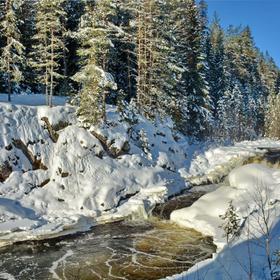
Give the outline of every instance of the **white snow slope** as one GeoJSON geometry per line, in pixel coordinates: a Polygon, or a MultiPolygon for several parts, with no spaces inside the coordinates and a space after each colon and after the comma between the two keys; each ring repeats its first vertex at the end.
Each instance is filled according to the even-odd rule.
{"type": "Polygon", "coordinates": [[[156,202],[163,201],[168,195],[178,192],[187,186],[177,171],[179,166],[183,166],[186,159],[185,153],[188,149],[188,143],[184,140],[175,142],[172,128],[161,124],[155,125],[140,117],[137,123],[131,124],[123,120],[113,107],[108,109],[108,127],[100,129],[94,128],[87,130],[81,127],[75,116],[75,108],[70,106],[59,106],[51,108],[44,106],[28,106],[0,103],[0,179],[2,169],[8,166],[13,171],[0,185],[0,245],[20,240],[55,236],[57,234],[86,229],[96,223],[119,219],[125,216],[133,217],[146,216],[156,202]],[[57,132],[53,132],[58,139],[51,139],[50,134],[42,118],[46,118],[57,132]]]}
{"type": "Polygon", "coordinates": [[[191,207],[174,211],[171,215],[171,220],[183,226],[193,228],[203,233],[214,237],[214,241],[218,247],[218,252],[212,260],[208,260],[198,264],[189,271],[181,275],[167,278],[168,279],[205,279],[209,280],[232,279],[236,280],[247,279],[254,279],[258,280],[271,279],[271,274],[275,273],[280,270],[275,264],[276,259],[275,252],[280,249],[280,241],[279,243],[280,232],[280,170],[266,167],[260,164],[250,164],[234,169],[229,176],[229,185],[224,185],[214,191],[207,194],[193,204],[191,207]],[[223,230],[221,227],[224,221],[219,217],[225,213],[231,200],[240,220],[241,229],[238,235],[230,240],[228,244],[223,230]],[[268,256],[272,265],[269,265],[268,256]]]}

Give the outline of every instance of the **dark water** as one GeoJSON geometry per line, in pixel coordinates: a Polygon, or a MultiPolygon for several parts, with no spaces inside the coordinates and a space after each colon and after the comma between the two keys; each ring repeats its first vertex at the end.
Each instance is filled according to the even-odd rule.
{"type": "Polygon", "coordinates": [[[122,279],[144,280],[157,279],[184,271],[196,263],[210,257],[215,250],[212,239],[192,230],[180,228],[170,223],[153,219],[149,221],[137,222],[122,222],[99,226],[90,232],[78,236],[42,242],[32,242],[19,244],[0,250],[0,269],[1,273],[7,273],[16,279],[25,280],[65,279],[69,280],[122,279]]]}
{"type": "Polygon", "coordinates": [[[201,191],[200,191],[198,192],[188,192],[184,193],[179,196],[172,198],[166,202],[161,204],[156,205],[152,212],[152,215],[161,219],[169,220],[170,218],[171,213],[175,210],[184,208],[189,207],[197,200],[206,193],[201,191]]]}

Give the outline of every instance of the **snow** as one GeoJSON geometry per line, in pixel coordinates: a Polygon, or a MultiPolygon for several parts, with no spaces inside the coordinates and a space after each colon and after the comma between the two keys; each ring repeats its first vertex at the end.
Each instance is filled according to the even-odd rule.
{"type": "Polygon", "coordinates": [[[0,273],[0,275],[1,279],[6,280],[15,280],[15,279],[11,274],[7,273],[0,273]]]}
{"type": "MultiPolygon", "coordinates": [[[[46,104],[46,100],[45,95],[41,94],[12,94],[11,97],[11,103],[15,105],[22,105],[33,106],[44,105],[46,104]]],[[[66,101],[67,98],[63,96],[54,96],[53,99],[53,104],[62,106],[65,105],[66,101]]],[[[0,94],[0,102],[3,103],[7,102],[8,96],[7,94],[0,94]]]]}
{"type": "Polygon", "coordinates": [[[190,162],[190,166],[186,168],[181,168],[179,171],[182,176],[188,181],[190,181],[194,185],[198,185],[210,182],[213,183],[218,182],[237,166],[242,166],[247,159],[262,155],[267,152],[267,148],[280,148],[280,141],[273,140],[264,138],[256,141],[244,141],[231,146],[227,146],[211,147],[204,152],[205,153],[200,153],[190,162]]]}
{"type": "Polygon", "coordinates": [[[214,255],[212,260],[208,260],[199,264],[183,275],[171,277],[166,279],[199,279],[223,279],[227,274],[230,279],[247,279],[250,265],[250,261],[252,261],[250,270],[253,274],[253,280],[270,279],[266,253],[266,237],[264,228],[264,218],[267,218],[269,226],[271,259],[273,254],[279,247],[280,225],[280,206],[278,198],[280,197],[280,170],[269,168],[259,164],[250,164],[234,169],[229,175],[229,185],[223,185],[214,191],[207,194],[202,197],[190,207],[172,212],[171,216],[171,220],[182,226],[193,228],[207,235],[213,236],[215,244],[218,246],[218,254],[214,255]],[[234,238],[227,244],[225,235],[221,227],[223,222],[220,218],[226,211],[231,200],[238,215],[241,219],[241,231],[239,236],[234,238]],[[251,254],[248,253],[248,247],[251,252],[251,254]]]}
{"type": "Polygon", "coordinates": [[[146,217],[156,203],[163,201],[168,196],[179,192],[188,185],[176,170],[186,159],[184,151],[188,141],[175,142],[172,129],[161,124],[154,125],[144,118],[139,118],[138,124],[130,124],[121,118],[115,107],[108,107],[108,126],[99,128],[93,126],[88,130],[82,127],[75,115],[75,108],[69,105],[50,108],[46,106],[34,106],[0,103],[0,118],[4,120],[0,125],[0,167],[7,162],[13,171],[4,182],[0,183],[0,197],[1,201],[0,214],[1,221],[0,228],[0,246],[27,239],[40,239],[87,229],[96,224],[120,219],[124,217],[146,217]],[[56,142],[51,138],[43,118],[47,118],[50,124],[56,131],[58,138],[56,142]],[[140,130],[145,132],[149,146],[149,152],[143,148],[143,144],[139,138],[140,130]],[[121,151],[127,142],[128,150],[121,153],[116,157],[112,156],[107,150],[121,151]],[[100,136],[107,143],[102,143],[96,138],[95,134],[100,136]],[[14,142],[20,140],[24,147],[16,146],[14,142]],[[34,165],[30,162],[30,158],[41,164],[34,165]]]}

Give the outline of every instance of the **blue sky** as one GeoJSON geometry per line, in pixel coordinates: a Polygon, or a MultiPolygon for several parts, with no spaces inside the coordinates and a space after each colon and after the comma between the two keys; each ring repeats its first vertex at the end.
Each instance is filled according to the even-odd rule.
{"type": "Polygon", "coordinates": [[[205,0],[208,4],[208,10],[210,21],[216,10],[220,18],[222,26],[227,28],[230,24],[237,25],[249,25],[251,28],[257,46],[263,51],[267,50],[280,67],[280,0],[205,0]]]}

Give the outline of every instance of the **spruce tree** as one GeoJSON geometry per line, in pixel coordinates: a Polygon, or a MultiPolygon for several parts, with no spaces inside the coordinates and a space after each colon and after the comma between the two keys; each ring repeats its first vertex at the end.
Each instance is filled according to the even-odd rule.
{"type": "Polygon", "coordinates": [[[187,134],[198,137],[205,135],[205,131],[208,127],[211,121],[211,102],[209,94],[209,90],[205,75],[206,74],[204,59],[205,55],[203,51],[201,26],[201,22],[199,12],[194,0],[182,1],[178,1],[175,16],[175,20],[177,27],[174,35],[177,39],[177,45],[175,49],[178,64],[183,71],[177,85],[178,94],[178,98],[180,101],[179,108],[180,112],[179,117],[181,120],[178,126],[181,131],[187,134]]]}
{"type": "Polygon", "coordinates": [[[129,102],[131,99],[136,97],[136,75],[137,71],[136,46],[136,31],[137,29],[133,22],[135,22],[135,14],[136,12],[133,1],[127,0],[122,1],[114,0],[110,2],[115,8],[115,12],[113,17],[110,18],[112,30],[111,35],[111,40],[114,48],[111,48],[108,66],[108,71],[113,75],[119,91],[112,91],[108,101],[114,104],[122,105],[124,101],[129,102]]]}
{"type": "Polygon", "coordinates": [[[81,84],[80,99],[80,104],[78,113],[85,126],[89,126],[101,123],[101,122],[106,123],[106,98],[110,89],[116,89],[116,85],[112,74],[108,72],[109,55],[113,45],[111,39],[112,29],[110,23],[110,19],[115,13],[115,9],[110,4],[110,0],[96,2],[95,4],[90,2],[87,4],[86,11],[81,20],[80,28],[75,35],[81,44],[81,46],[78,52],[81,63],[81,68],[73,77],[73,79],[81,84]]]}
{"type": "Polygon", "coordinates": [[[0,68],[3,73],[4,79],[7,85],[8,97],[8,101],[11,101],[11,94],[15,86],[19,84],[22,79],[22,66],[24,62],[24,47],[21,41],[21,36],[19,28],[18,29],[19,22],[17,14],[18,10],[20,9],[21,1],[17,0],[5,0],[4,13],[3,17],[1,21],[1,32],[4,39],[0,63],[1,63],[0,68]]]}
{"type": "Polygon", "coordinates": [[[220,25],[220,21],[216,13],[213,20],[210,26],[209,43],[210,47],[207,56],[208,67],[209,67],[207,74],[207,79],[209,86],[209,93],[211,97],[213,104],[213,114],[216,119],[217,115],[218,101],[223,97],[225,90],[225,79],[224,62],[225,58],[224,43],[224,33],[220,25]]]}
{"type": "Polygon", "coordinates": [[[245,27],[244,29],[231,27],[227,34],[227,39],[225,45],[225,71],[227,88],[232,86],[232,82],[237,83],[240,91],[243,97],[243,102],[240,109],[242,113],[243,117],[240,123],[240,130],[245,133],[238,133],[240,138],[235,140],[245,139],[248,137],[251,139],[263,134],[264,120],[264,113],[265,99],[263,94],[264,90],[258,65],[258,51],[255,46],[249,27],[245,27]]]}
{"type": "Polygon", "coordinates": [[[240,220],[236,212],[236,208],[233,205],[231,200],[225,214],[224,215],[220,215],[220,218],[225,221],[224,222],[222,226],[220,227],[224,230],[226,239],[228,244],[230,238],[238,234],[239,228],[240,228],[239,224],[240,220]]]}

